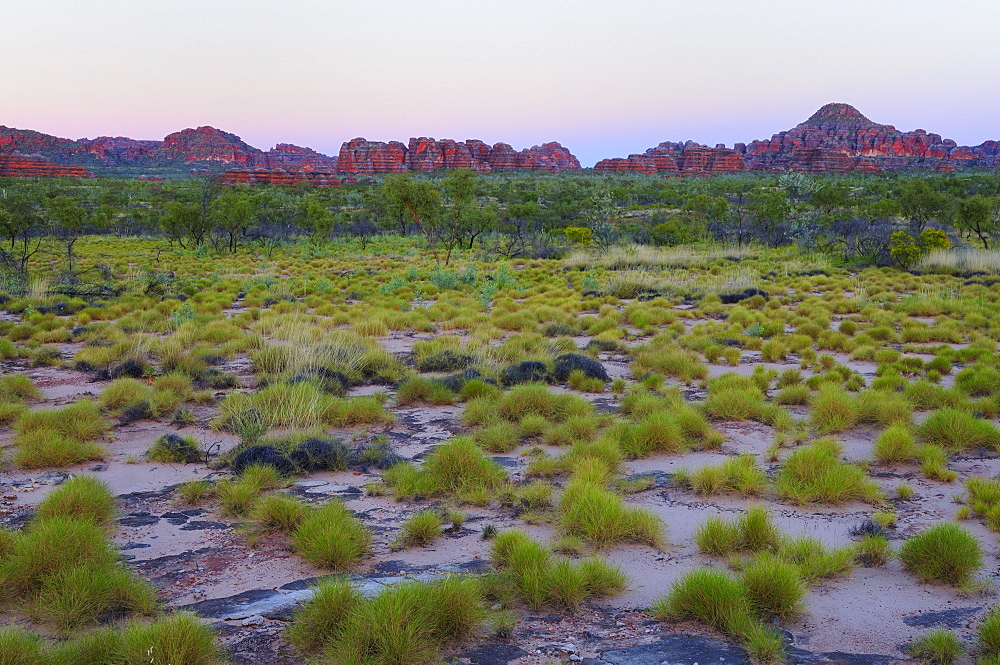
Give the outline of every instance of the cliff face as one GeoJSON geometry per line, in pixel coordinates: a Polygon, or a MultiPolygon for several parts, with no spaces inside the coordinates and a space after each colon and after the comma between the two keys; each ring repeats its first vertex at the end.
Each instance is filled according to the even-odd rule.
{"type": "Polygon", "coordinates": [[[317,187],[338,187],[348,182],[354,182],[354,179],[342,178],[334,169],[303,168],[299,169],[272,168],[274,169],[257,168],[255,169],[233,169],[220,174],[219,181],[223,184],[263,184],[293,186],[305,182],[317,187]]]}
{"type": "Polygon", "coordinates": [[[601,160],[594,168],[601,171],[672,174],[677,172],[710,173],[744,170],[785,170],[815,172],[874,172],[897,169],[922,168],[946,171],[970,167],[1000,167],[1000,147],[996,141],[988,141],[978,146],[958,146],[955,141],[919,129],[904,133],[892,126],[874,123],[849,104],[827,104],[793,129],[773,135],[771,139],[754,141],[747,145],[737,143],[731,151],[723,146],[712,148],[693,143],[663,143],[641,155],[632,155],[624,159],[601,160]],[[672,159],[678,168],[666,161],[655,164],[656,157],[672,159]]]}
{"type": "Polygon", "coordinates": [[[337,166],[337,158],[328,156],[317,152],[307,147],[302,147],[291,144],[281,143],[263,154],[263,168],[274,169],[313,170],[324,170],[335,171],[337,166]]]}
{"type": "Polygon", "coordinates": [[[720,146],[714,148],[696,143],[692,141],[682,143],[664,142],[640,155],[632,155],[624,159],[607,159],[597,163],[595,171],[633,172],[674,175],[678,174],[723,173],[747,170],[747,166],[740,152],[720,146]]]}
{"type": "Polygon", "coordinates": [[[93,173],[82,167],[78,166],[57,164],[49,159],[40,155],[23,155],[18,152],[0,154],[0,177],[93,177],[93,173]]]}
{"type": "Polygon", "coordinates": [[[263,152],[245,143],[237,136],[211,127],[206,126],[195,129],[186,129],[166,136],[157,152],[156,157],[164,161],[176,161],[184,164],[213,163],[240,166],[248,165],[253,166],[264,163],[263,152]]]}
{"type": "Polygon", "coordinates": [[[322,170],[335,170],[337,160],[308,148],[287,144],[279,144],[266,153],[245,143],[237,136],[208,126],[172,133],[161,141],[149,140],[137,140],[125,137],[102,137],[76,140],[64,139],[29,130],[22,130],[0,126],[0,156],[16,153],[39,155],[59,165],[77,165],[91,168],[112,170],[121,167],[168,167],[218,170],[232,167],[248,169],[261,168],[265,169],[322,170]]]}
{"type": "Polygon", "coordinates": [[[341,172],[365,174],[412,172],[432,172],[442,170],[466,168],[479,172],[526,170],[557,172],[580,169],[579,160],[558,143],[552,142],[517,151],[505,143],[498,143],[491,147],[476,138],[460,142],[449,139],[439,140],[426,137],[410,138],[407,145],[397,141],[386,143],[357,138],[344,143],[339,153],[338,168],[341,172]]]}

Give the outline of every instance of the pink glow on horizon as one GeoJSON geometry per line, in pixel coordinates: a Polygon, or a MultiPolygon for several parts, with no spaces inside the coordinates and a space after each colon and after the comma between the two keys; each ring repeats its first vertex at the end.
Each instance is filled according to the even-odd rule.
{"type": "Polygon", "coordinates": [[[979,27],[1000,23],[1000,4],[989,0],[953,0],[946,4],[924,0],[845,0],[834,8],[784,0],[744,3],[733,0],[705,0],[697,4],[663,0],[625,0],[612,6],[598,1],[517,0],[490,6],[453,0],[341,2],[298,0],[260,7],[230,0],[179,0],[161,5],[108,0],[77,4],[66,0],[38,0],[5,9],[5,23],[13,27],[0,42],[0,61],[7,63],[0,124],[74,138],[106,135],[156,139],[189,126],[213,125],[265,150],[282,141],[336,155],[342,142],[359,135],[374,140],[406,140],[412,136],[503,141],[520,148],[555,139],[572,150],[588,166],[602,158],[640,152],[662,141],[691,139],[710,145],[767,138],[804,120],[824,102],[849,102],[873,120],[908,130],[920,127],[971,146],[1000,136],[995,110],[1000,94],[983,73],[1000,71],[1000,47],[995,40],[974,37],[979,27]]]}

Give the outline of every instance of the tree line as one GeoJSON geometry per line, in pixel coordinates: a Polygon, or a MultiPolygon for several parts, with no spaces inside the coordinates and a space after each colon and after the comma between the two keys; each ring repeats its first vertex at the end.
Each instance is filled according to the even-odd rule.
{"type": "Polygon", "coordinates": [[[589,245],[603,250],[621,241],[666,246],[712,240],[741,245],[799,245],[803,250],[824,252],[852,265],[910,264],[915,254],[956,242],[993,250],[1000,241],[1000,176],[988,173],[936,174],[895,173],[884,175],[737,174],[710,178],[664,178],[627,174],[478,174],[466,169],[433,176],[390,174],[368,184],[329,188],[222,185],[212,178],[157,182],[114,180],[0,180],[0,262],[5,271],[23,275],[46,239],[60,243],[70,272],[75,268],[74,246],[82,235],[92,233],[158,236],[185,249],[234,253],[247,246],[268,250],[287,242],[307,242],[319,247],[336,237],[352,237],[365,244],[378,235],[418,235],[442,263],[449,264],[456,250],[481,249],[499,257],[551,257],[573,246],[589,245]]]}

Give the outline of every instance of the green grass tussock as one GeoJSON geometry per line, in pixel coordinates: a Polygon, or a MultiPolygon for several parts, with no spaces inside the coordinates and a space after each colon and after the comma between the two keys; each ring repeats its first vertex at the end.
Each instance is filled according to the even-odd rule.
{"type": "Polygon", "coordinates": [[[842,462],[839,458],[842,452],[840,444],[832,438],[822,438],[798,449],[786,459],[775,481],[775,488],[782,498],[794,504],[827,503],[838,505],[846,502],[858,500],[874,503],[883,499],[878,486],[870,480],[861,468],[842,462]]]}

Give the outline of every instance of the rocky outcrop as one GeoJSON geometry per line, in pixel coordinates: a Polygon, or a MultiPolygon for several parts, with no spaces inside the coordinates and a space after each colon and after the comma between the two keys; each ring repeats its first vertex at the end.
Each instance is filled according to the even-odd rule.
{"type": "Polygon", "coordinates": [[[410,138],[406,145],[396,141],[385,143],[356,138],[344,143],[338,156],[338,170],[344,173],[373,174],[381,173],[426,172],[465,168],[480,172],[527,170],[551,172],[580,169],[579,160],[557,142],[551,142],[517,151],[505,143],[498,143],[491,147],[476,138],[460,142],[449,139],[438,140],[426,137],[410,138]]]}
{"type": "Polygon", "coordinates": [[[317,152],[307,147],[302,147],[291,144],[280,143],[271,149],[264,153],[261,166],[268,169],[277,169],[335,171],[337,167],[337,158],[328,156],[317,152]]]}
{"type": "Polygon", "coordinates": [[[954,141],[920,129],[905,133],[890,125],[875,123],[848,104],[827,104],[793,129],[773,135],[771,139],[754,141],[747,145],[737,143],[731,150],[721,146],[710,148],[689,141],[682,144],[668,142],[647,150],[644,155],[631,155],[627,158],[602,160],[594,168],[599,171],[671,174],[676,173],[716,173],[745,170],[828,172],[876,172],[888,170],[921,168],[948,171],[970,167],[981,168],[1000,167],[1000,147],[996,141],[987,141],[977,146],[960,146],[954,141]],[[658,157],[666,161],[651,166],[650,160],[658,157]]]}
{"type": "Polygon", "coordinates": [[[16,177],[20,178],[41,177],[94,177],[93,173],[82,167],[71,165],[60,165],[41,155],[23,155],[18,152],[0,154],[0,177],[16,177]]]}
{"type": "Polygon", "coordinates": [[[594,170],[606,172],[631,172],[672,175],[682,174],[721,173],[740,171],[748,169],[741,153],[721,145],[712,148],[692,141],[682,143],[664,142],[640,155],[635,154],[623,159],[607,159],[597,163],[594,170]]]}
{"type": "Polygon", "coordinates": [[[353,180],[341,177],[334,169],[319,169],[311,168],[291,169],[278,168],[270,169],[261,168],[253,169],[235,169],[227,171],[219,175],[218,179],[220,183],[229,185],[241,183],[246,184],[260,184],[293,186],[304,182],[317,187],[338,187],[353,180]]]}
{"type": "Polygon", "coordinates": [[[308,148],[287,144],[278,144],[266,153],[245,143],[237,136],[208,126],[184,130],[169,135],[161,141],[149,140],[137,140],[125,137],[102,137],[76,140],[64,139],[29,130],[22,130],[0,126],[0,155],[16,153],[39,155],[61,165],[76,165],[113,172],[118,167],[195,168],[199,173],[205,169],[216,171],[230,167],[250,169],[336,170],[337,160],[308,148]]]}
{"type": "Polygon", "coordinates": [[[165,161],[176,161],[184,164],[207,163],[214,162],[229,165],[244,166],[254,166],[265,163],[262,151],[245,143],[237,136],[208,126],[192,129],[186,129],[166,136],[157,153],[158,158],[165,161]]]}
{"type": "Polygon", "coordinates": [[[921,129],[903,133],[892,126],[873,122],[850,105],[837,103],[824,106],[803,123],[788,131],[776,134],[768,140],[754,141],[746,147],[746,156],[755,168],[818,171],[875,171],[911,168],[926,168],[948,170],[956,168],[1000,166],[996,142],[990,141],[975,147],[958,146],[956,142],[921,129]]]}
{"type": "Polygon", "coordinates": [[[388,142],[369,141],[359,137],[346,142],[341,147],[338,158],[338,170],[345,173],[369,174],[384,173],[399,173],[407,170],[405,166],[407,147],[398,141],[388,142]]]}

